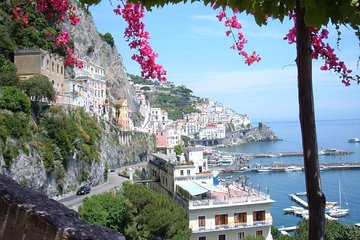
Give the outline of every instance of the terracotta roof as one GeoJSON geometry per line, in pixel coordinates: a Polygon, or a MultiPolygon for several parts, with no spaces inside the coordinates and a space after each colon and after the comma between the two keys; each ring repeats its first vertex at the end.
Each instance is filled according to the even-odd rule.
{"type": "Polygon", "coordinates": [[[127,100],[123,99],[118,99],[120,100],[116,100],[114,104],[115,105],[123,105],[123,103],[127,100]]]}

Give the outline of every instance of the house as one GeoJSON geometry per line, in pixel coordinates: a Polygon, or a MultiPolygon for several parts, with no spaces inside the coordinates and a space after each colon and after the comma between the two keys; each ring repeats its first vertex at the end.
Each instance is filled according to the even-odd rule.
{"type": "Polygon", "coordinates": [[[53,86],[56,94],[63,94],[65,90],[64,81],[64,64],[62,58],[56,54],[52,54],[40,48],[29,48],[25,49],[18,49],[14,51],[14,62],[17,68],[17,74],[20,80],[26,80],[32,76],[41,74],[45,76],[49,79],[53,86]]]}
{"type": "Polygon", "coordinates": [[[83,68],[74,68],[75,75],[75,79],[83,82],[83,88],[86,90],[87,94],[84,101],[86,104],[86,111],[93,113],[105,119],[109,119],[109,107],[106,90],[106,77],[104,68],[94,63],[87,59],[81,59],[83,62],[83,68]]]}
{"type": "Polygon", "coordinates": [[[117,123],[121,129],[128,130],[130,129],[130,124],[129,111],[127,101],[126,99],[120,99],[116,101],[115,101],[114,105],[115,109],[115,118],[117,123]]]}

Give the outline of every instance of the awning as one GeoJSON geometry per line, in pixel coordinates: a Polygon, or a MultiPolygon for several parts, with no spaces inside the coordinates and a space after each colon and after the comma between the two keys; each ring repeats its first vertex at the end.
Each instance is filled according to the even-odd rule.
{"type": "Polygon", "coordinates": [[[191,182],[191,183],[180,185],[182,186],[180,187],[189,192],[190,195],[194,196],[209,192],[220,192],[225,193],[227,192],[221,189],[220,189],[213,185],[203,183],[191,182]]]}

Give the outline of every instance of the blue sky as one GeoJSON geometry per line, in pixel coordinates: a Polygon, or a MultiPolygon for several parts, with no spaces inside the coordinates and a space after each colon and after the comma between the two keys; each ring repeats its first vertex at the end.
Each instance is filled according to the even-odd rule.
{"type": "MultiPolygon", "coordinates": [[[[229,49],[233,43],[231,39],[225,36],[225,29],[215,16],[218,12],[199,3],[189,4],[170,5],[146,13],[144,20],[146,28],[151,37],[150,42],[155,52],[159,53],[158,62],[168,71],[167,78],[177,85],[184,85],[193,90],[196,96],[207,97],[220,102],[240,113],[249,115],[253,122],[260,121],[277,121],[298,120],[297,76],[295,62],[296,49],[294,44],[290,45],[282,39],[292,25],[287,20],[282,24],[276,20],[270,20],[267,26],[258,27],[252,16],[240,15],[240,21],[243,26],[243,32],[248,40],[246,47],[247,52],[257,51],[262,58],[261,62],[255,63],[250,67],[243,63],[243,59],[234,51],[229,49]]],[[[349,87],[344,87],[335,74],[318,70],[323,62],[313,61],[314,95],[317,120],[342,119],[360,119],[360,86],[354,83],[349,87]]],[[[99,32],[103,33],[110,32],[113,36],[128,72],[139,75],[140,69],[136,62],[131,60],[132,53],[123,37],[123,33],[126,25],[122,18],[113,14],[109,1],[103,0],[101,4],[90,8],[93,17],[99,32]]],[[[342,38],[337,55],[346,62],[347,66],[358,75],[357,60],[360,53],[358,40],[350,30],[342,28],[342,38]]],[[[332,46],[336,46],[336,34],[330,27],[331,37],[332,46]]]]}

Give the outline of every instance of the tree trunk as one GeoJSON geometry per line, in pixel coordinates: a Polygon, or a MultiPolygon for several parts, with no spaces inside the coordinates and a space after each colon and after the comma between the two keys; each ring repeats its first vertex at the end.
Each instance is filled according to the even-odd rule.
{"type": "Polygon", "coordinates": [[[324,226],[325,220],[324,216],[325,210],[325,196],[321,190],[321,186],[319,164],[316,131],[313,94],[312,83],[312,68],[311,45],[310,32],[309,28],[305,26],[304,19],[304,8],[300,7],[300,0],[296,0],[296,5],[297,55],[298,81],[299,115],[301,128],[304,159],[305,177],[306,183],[307,197],[309,209],[309,240],[324,240],[324,226]]]}

